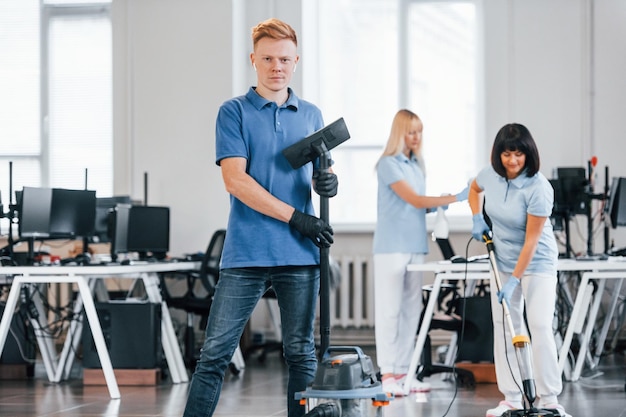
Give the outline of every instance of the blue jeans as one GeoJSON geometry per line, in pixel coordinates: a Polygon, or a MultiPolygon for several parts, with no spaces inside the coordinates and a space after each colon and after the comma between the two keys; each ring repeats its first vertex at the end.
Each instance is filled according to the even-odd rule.
{"type": "Polygon", "coordinates": [[[304,391],[314,378],[317,367],[314,336],[314,325],[319,287],[319,266],[306,266],[304,267],[280,267],[225,269],[221,271],[207,325],[205,341],[201,350],[201,354],[191,381],[184,417],[207,417],[212,416],[218,401],[226,371],[246,325],[256,305],[267,289],[271,286],[276,294],[280,310],[284,352],[289,374],[287,403],[289,417],[299,417],[305,414],[305,410],[294,397],[296,392],[304,391]]]}

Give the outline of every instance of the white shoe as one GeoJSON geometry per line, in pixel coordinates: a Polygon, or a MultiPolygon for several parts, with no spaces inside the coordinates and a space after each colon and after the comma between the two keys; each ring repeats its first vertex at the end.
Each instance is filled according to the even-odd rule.
{"type": "MultiPolygon", "coordinates": [[[[428,392],[432,389],[431,388],[430,384],[425,382],[419,381],[419,380],[415,378],[411,380],[410,387],[410,392],[414,393],[421,392],[428,392]]],[[[397,380],[397,383],[402,387],[404,387],[406,379],[406,377],[404,377],[399,380],[397,380]]]]}
{"type": "Polygon", "coordinates": [[[499,417],[503,415],[507,411],[512,410],[521,409],[522,407],[521,403],[513,403],[506,401],[501,401],[497,407],[492,409],[487,410],[486,417],[499,417]]]}
{"type": "Polygon", "coordinates": [[[393,394],[394,398],[403,397],[405,394],[401,385],[393,378],[387,378],[382,381],[382,388],[385,393],[393,394]]]}
{"type": "Polygon", "coordinates": [[[562,405],[558,404],[548,404],[543,406],[539,408],[546,409],[554,410],[558,411],[560,416],[563,417],[572,417],[571,415],[567,413],[562,405]]]}

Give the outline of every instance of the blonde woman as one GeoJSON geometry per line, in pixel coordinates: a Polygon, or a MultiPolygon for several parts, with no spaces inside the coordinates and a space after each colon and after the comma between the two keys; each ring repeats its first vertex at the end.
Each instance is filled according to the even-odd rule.
{"type": "MultiPolygon", "coordinates": [[[[426,213],[430,209],[466,200],[468,193],[467,188],[455,195],[437,196],[427,196],[425,189],[425,171],[421,153],[423,124],[419,117],[411,111],[405,109],[397,112],[393,120],[387,145],[377,164],[378,189],[377,202],[377,222],[374,235],[375,317],[376,357],[382,378],[383,390],[397,397],[407,395],[403,388],[414,345],[422,305],[422,273],[407,272],[406,268],[409,263],[422,263],[428,251],[426,224],[426,213]]],[[[429,391],[429,385],[419,381],[412,374],[411,392],[429,391]]]]}

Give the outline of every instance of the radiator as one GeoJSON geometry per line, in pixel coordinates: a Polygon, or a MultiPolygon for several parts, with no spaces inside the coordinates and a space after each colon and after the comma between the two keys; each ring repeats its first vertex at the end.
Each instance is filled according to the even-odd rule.
{"type": "Polygon", "coordinates": [[[334,260],[339,264],[341,275],[339,285],[330,292],[330,312],[331,326],[341,328],[374,328],[374,287],[373,260],[371,256],[357,255],[344,255],[334,260]]]}

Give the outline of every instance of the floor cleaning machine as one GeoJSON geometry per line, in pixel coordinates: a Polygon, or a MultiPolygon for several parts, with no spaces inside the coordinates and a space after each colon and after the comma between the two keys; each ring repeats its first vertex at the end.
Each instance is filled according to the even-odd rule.
{"type": "MultiPolygon", "coordinates": [[[[517,360],[521,375],[523,392],[525,401],[523,401],[524,409],[506,411],[502,417],[560,417],[559,411],[554,409],[538,409],[534,407],[534,402],[536,398],[536,390],[534,378],[532,353],[530,339],[527,335],[521,334],[516,334],[515,329],[510,314],[507,302],[503,302],[502,306],[505,318],[512,336],[512,342],[514,346],[517,360]]],[[[495,248],[490,234],[484,233],[483,238],[486,245],[497,288],[497,292],[501,290],[502,286],[496,261],[495,254],[495,248]]]]}
{"type": "MultiPolygon", "coordinates": [[[[376,374],[372,361],[358,346],[330,346],[330,263],[329,248],[320,248],[320,363],[312,385],[302,392],[296,393],[296,398],[304,405],[307,412],[306,417],[381,417],[384,406],[389,404],[391,398],[383,391],[381,382],[377,380],[376,374]]],[[[283,153],[293,169],[297,169],[319,157],[319,170],[322,172],[330,170],[331,160],[329,151],[350,137],[342,117],[336,121],[310,135],[299,142],[285,149],[283,153]]],[[[328,197],[320,196],[320,218],[329,223],[328,197]]]]}

